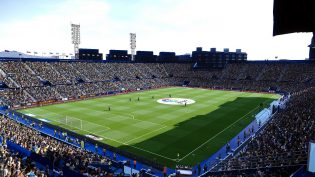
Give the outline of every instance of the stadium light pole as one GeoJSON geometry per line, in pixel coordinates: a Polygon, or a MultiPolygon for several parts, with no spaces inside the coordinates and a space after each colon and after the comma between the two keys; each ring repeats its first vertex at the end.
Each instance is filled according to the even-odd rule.
{"type": "Polygon", "coordinates": [[[136,44],[136,33],[130,33],[130,41],[131,55],[131,60],[134,61],[135,54],[136,44]]]}
{"type": "Polygon", "coordinates": [[[72,44],[74,44],[74,51],[75,59],[78,59],[79,57],[79,52],[80,36],[80,24],[71,24],[71,32],[72,40],[72,44]]]}

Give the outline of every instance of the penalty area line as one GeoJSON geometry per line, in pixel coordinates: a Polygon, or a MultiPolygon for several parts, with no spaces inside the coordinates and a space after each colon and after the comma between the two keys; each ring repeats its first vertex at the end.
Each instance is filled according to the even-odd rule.
{"type": "MultiPolygon", "coordinates": [[[[143,149],[129,144],[116,140],[102,135],[96,135],[103,138],[106,140],[107,139],[115,142],[120,144],[128,146],[141,151],[146,152],[150,154],[152,154],[163,158],[169,160],[176,162],[176,159],[173,159],[159,154],[152,152],[148,150],[143,149]]],[[[97,133],[86,130],[82,130],[75,127],[73,127],[68,125],[68,126],[73,128],[77,130],[83,131],[91,134],[95,134],[97,133]]],[[[57,121],[52,121],[55,122],[60,123],[57,121]]]]}
{"type": "Polygon", "coordinates": [[[157,129],[144,134],[138,137],[132,139],[124,143],[128,144],[128,143],[140,138],[141,138],[150,134],[154,132],[158,131],[167,127],[168,126],[164,126],[162,127],[157,129]]]}
{"type": "Polygon", "coordinates": [[[100,133],[109,131],[111,129],[106,129],[108,130],[103,130],[97,131],[93,134],[99,134],[100,133]]]}
{"type": "MultiPolygon", "coordinates": [[[[107,136],[97,135],[99,136],[105,139],[105,140],[107,139],[118,143],[124,145],[140,150],[144,152],[145,152],[161,157],[165,159],[166,159],[176,162],[176,159],[173,159],[159,154],[152,152],[148,150],[143,149],[129,144],[122,142],[111,138],[105,137],[107,136]]],[[[92,132],[84,130],[82,130],[89,133],[93,133],[92,132]]]]}
{"type": "Polygon", "coordinates": [[[116,116],[125,117],[131,117],[128,119],[136,120],[142,122],[146,122],[152,124],[158,125],[161,126],[165,126],[165,125],[149,121],[139,119],[135,118],[136,117],[132,114],[128,114],[118,113],[113,112],[115,113],[106,113],[108,114],[116,116]]]}

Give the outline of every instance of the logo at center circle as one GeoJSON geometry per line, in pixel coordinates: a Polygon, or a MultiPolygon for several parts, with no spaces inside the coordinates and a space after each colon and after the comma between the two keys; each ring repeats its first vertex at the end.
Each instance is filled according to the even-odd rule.
{"type": "Polygon", "coordinates": [[[156,101],[159,102],[157,103],[172,105],[185,105],[186,102],[187,106],[189,104],[194,104],[195,102],[195,101],[191,99],[181,98],[163,98],[156,101]]]}

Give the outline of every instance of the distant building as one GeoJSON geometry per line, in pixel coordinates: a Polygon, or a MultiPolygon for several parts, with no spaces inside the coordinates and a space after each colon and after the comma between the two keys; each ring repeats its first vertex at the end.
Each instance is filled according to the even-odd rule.
{"type": "Polygon", "coordinates": [[[174,52],[160,52],[158,58],[157,56],[157,61],[160,62],[176,62],[176,53],[174,52]]]}
{"type": "Polygon", "coordinates": [[[311,43],[309,46],[310,50],[309,51],[309,60],[314,61],[315,61],[315,32],[313,32],[313,35],[311,43]]]}
{"type": "Polygon", "coordinates": [[[129,52],[126,50],[109,50],[109,54],[106,55],[106,60],[111,61],[131,61],[131,55],[127,53],[129,52]]]}
{"type": "Polygon", "coordinates": [[[194,67],[205,68],[223,68],[228,63],[234,63],[243,62],[247,60],[247,53],[243,52],[240,51],[242,50],[238,48],[236,52],[230,52],[228,48],[226,48],[221,52],[216,50],[216,48],[211,48],[210,51],[203,51],[201,47],[197,47],[196,49],[197,50],[192,52],[192,61],[196,63],[195,64],[194,67]]]}
{"type": "Polygon", "coordinates": [[[156,62],[156,57],[153,52],[154,51],[138,51],[136,52],[135,61],[138,62],[156,62]]]}
{"type": "Polygon", "coordinates": [[[183,55],[178,55],[176,56],[176,60],[179,62],[191,62],[192,60],[191,55],[189,54],[185,54],[183,55]]]}
{"type": "Polygon", "coordinates": [[[101,53],[99,53],[99,49],[86,49],[80,48],[79,51],[79,59],[82,60],[103,60],[103,54],[101,53]]]}

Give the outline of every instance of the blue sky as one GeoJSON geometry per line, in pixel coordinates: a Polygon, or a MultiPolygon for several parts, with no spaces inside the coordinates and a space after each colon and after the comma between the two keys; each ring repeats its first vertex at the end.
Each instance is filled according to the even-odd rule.
{"type": "Polygon", "coordinates": [[[190,53],[197,47],[203,47],[204,51],[216,46],[218,51],[228,47],[233,51],[239,47],[248,53],[250,59],[272,59],[276,56],[287,59],[304,59],[308,57],[308,50],[307,46],[310,42],[312,35],[308,33],[291,34],[272,37],[273,19],[273,0],[150,0],[23,0],[0,0],[0,51],[6,50],[46,52],[73,53],[73,48],[71,41],[70,22],[81,23],[81,48],[99,48],[101,52],[106,53],[111,49],[129,49],[129,33],[134,31],[137,35],[137,50],[153,50],[156,55],[160,51],[174,51],[178,54],[190,53]]]}

